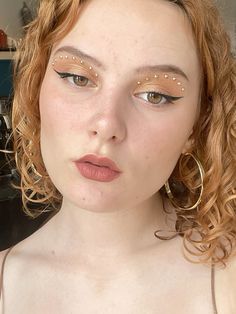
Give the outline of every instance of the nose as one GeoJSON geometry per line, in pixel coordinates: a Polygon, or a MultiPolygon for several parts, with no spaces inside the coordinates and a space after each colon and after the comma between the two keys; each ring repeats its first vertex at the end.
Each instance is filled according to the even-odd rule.
{"type": "Polygon", "coordinates": [[[101,106],[100,110],[94,113],[89,122],[88,127],[88,133],[90,138],[96,139],[102,142],[109,142],[118,143],[122,142],[125,138],[127,133],[126,120],[125,121],[126,114],[122,108],[118,109],[119,108],[118,104],[115,105],[110,103],[106,106],[101,106]]]}

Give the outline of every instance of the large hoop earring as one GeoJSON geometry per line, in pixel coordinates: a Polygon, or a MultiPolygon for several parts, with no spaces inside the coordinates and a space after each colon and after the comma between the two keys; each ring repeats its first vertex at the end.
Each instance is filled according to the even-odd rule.
{"type": "Polygon", "coordinates": [[[200,188],[200,192],[199,196],[197,200],[192,206],[188,207],[183,207],[179,206],[175,200],[169,184],[169,179],[165,184],[165,189],[168,197],[173,206],[181,210],[191,210],[195,208],[201,203],[201,199],[203,194],[204,188],[203,182],[205,173],[201,163],[198,158],[191,153],[184,153],[186,154],[182,154],[180,158],[180,164],[184,157],[188,156],[192,157],[195,162],[196,162],[200,176],[200,184],[195,188],[200,188]]]}

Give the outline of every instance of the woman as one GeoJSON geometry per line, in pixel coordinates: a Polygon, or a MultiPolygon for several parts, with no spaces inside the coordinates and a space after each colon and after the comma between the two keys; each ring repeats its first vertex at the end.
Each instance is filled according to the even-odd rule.
{"type": "Polygon", "coordinates": [[[21,183],[25,212],[35,218],[41,211],[31,209],[27,202],[42,202],[45,210],[53,208],[55,215],[38,231],[6,252],[2,252],[2,313],[198,313],[236,313],[235,282],[236,271],[235,252],[236,218],[235,211],[236,145],[235,64],[230,52],[230,44],[215,7],[209,0],[170,1],[158,0],[92,0],[88,1],[68,0],[42,0],[37,19],[30,26],[18,57],[16,67],[13,119],[16,161],[21,174],[21,183]]]}

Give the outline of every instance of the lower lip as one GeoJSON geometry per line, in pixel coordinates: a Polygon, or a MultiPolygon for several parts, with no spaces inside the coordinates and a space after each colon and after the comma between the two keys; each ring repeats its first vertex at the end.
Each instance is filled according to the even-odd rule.
{"type": "Polygon", "coordinates": [[[109,182],[119,177],[120,173],[116,171],[110,169],[106,167],[101,167],[88,163],[84,162],[80,163],[77,162],[76,165],[82,176],[88,179],[89,179],[102,182],[109,182]]]}

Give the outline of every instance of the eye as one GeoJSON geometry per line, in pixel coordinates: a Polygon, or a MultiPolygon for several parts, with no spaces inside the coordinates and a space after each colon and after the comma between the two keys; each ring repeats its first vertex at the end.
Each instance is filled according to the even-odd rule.
{"type": "Polygon", "coordinates": [[[158,105],[169,104],[174,102],[184,97],[178,97],[167,95],[160,93],[152,91],[153,92],[149,92],[139,93],[135,94],[135,96],[139,96],[137,97],[145,100],[145,101],[150,103],[154,105],[158,105]],[[145,97],[140,97],[140,95],[145,95],[145,97]]]}
{"type": "Polygon", "coordinates": [[[79,87],[88,87],[92,86],[92,87],[96,86],[92,81],[87,78],[87,77],[71,73],[63,72],[54,71],[63,79],[67,79],[68,82],[79,87]],[[90,82],[91,82],[91,84],[87,84],[90,82]]]}

